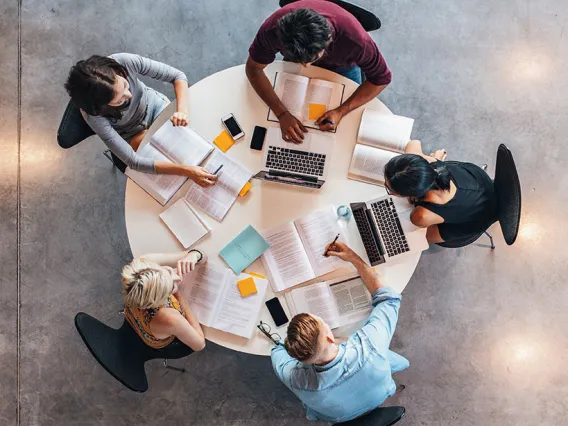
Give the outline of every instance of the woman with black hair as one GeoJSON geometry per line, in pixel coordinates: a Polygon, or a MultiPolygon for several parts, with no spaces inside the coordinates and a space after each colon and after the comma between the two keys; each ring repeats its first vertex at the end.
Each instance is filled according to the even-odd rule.
{"type": "Polygon", "coordinates": [[[408,197],[415,207],[411,215],[411,221],[417,226],[427,228],[427,238],[430,243],[438,243],[459,240],[484,232],[496,219],[497,211],[497,202],[492,180],[478,165],[462,162],[445,162],[446,154],[445,150],[439,150],[429,156],[423,154],[420,141],[414,140],[407,145],[406,154],[394,157],[386,164],[384,173],[387,192],[395,196],[408,197]]]}
{"type": "Polygon", "coordinates": [[[148,128],[170,102],[166,96],[146,86],[136,75],[143,75],[161,81],[173,83],[177,105],[176,111],[170,119],[174,126],[188,126],[187,108],[188,84],[186,74],[170,66],[135,54],[120,53],[106,57],[95,55],[79,62],[71,68],[65,87],[71,98],[72,103],[80,109],[85,120],[104,142],[115,156],[127,166],[134,170],[151,173],[178,175],[185,175],[203,187],[215,184],[216,176],[209,173],[202,167],[182,165],[141,156],[136,152],[148,128]]]}

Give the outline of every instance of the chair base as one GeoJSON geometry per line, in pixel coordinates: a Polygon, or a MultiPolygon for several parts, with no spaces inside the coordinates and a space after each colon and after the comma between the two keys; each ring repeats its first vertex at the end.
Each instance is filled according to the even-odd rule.
{"type": "Polygon", "coordinates": [[[495,249],[494,241],[492,236],[489,232],[485,231],[485,235],[487,235],[490,240],[491,248],[492,250],[495,249]]]}
{"type": "Polygon", "coordinates": [[[184,373],[186,372],[185,368],[176,367],[168,365],[168,360],[166,359],[164,359],[164,367],[168,369],[174,370],[179,372],[184,373]]]}

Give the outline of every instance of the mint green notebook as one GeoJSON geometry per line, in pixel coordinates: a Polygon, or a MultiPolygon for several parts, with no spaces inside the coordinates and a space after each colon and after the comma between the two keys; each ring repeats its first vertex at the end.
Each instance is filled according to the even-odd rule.
{"type": "Polygon", "coordinates": [[[270,246],[262,236],[250,225],[249,225],[226,246],[220,251],[220,255],[234,272],[238,275],[247,267],[251,264],[267,250],[270,246]]]}

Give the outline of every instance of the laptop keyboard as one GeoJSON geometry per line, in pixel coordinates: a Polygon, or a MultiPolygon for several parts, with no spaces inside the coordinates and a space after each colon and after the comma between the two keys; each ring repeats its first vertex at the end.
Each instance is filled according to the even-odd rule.
{"type": "Polygon", "coordinates": [[[381,262],[382,257],[374,237],[372,229],[365,212],[364,207],[359,209],[352,209],[353,215],[367,255],[372,265],[381,262]]]}
{"type": "Polygon", "coordinates": [[[388,198],[371,204],[374,217],[377,223],[383,244],[389,257],[404,253],[410,250],[397,212],[392,198],[388,198]]]}
{"type": "Polygon", "coordinates": [[[269,169],[281,170],[301,174],[307,174],[317,176],[323,176],[326,157],[326,155],[273,146],[269,146],[266,167],[269,169]]]}

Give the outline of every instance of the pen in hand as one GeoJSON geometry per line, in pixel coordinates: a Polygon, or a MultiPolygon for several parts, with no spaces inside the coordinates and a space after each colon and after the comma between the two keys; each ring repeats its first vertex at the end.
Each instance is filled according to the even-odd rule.
{"type": "Polygon", "coordinates": [[[329,256],[328,255],[328,252],[334,245],[337,241],[340,235],[339,233],[338,233],[333,241],[328,247],[325,251],[323,255],[325,257],[329,256]]]}
{"type": "Polygon", "coordinates": [[[221,164],[217,169],[216,171],[211,174],[217,175],[222,168],[223,166],[223,164],[221,164]]]}

